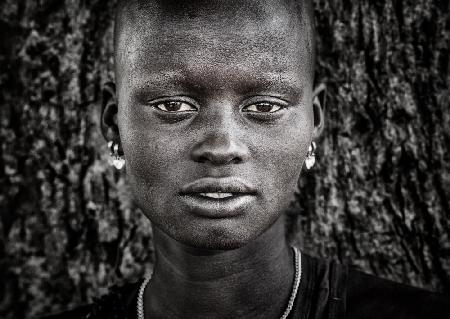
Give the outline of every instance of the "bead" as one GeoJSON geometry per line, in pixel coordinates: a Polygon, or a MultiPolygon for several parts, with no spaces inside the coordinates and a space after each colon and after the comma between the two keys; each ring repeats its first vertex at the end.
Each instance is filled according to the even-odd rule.
{"type": "Polygon", "coordinates": [[[108,161],[109,164],[119,170],[123,168],[125,164],[125,162],[124,158],[120,155],[119,154],[119,145],[113,142],[114,141],[109,141],[108,143],[108,147],[110,150],[110,157],[108,161]]]}
{"type": "Polygon", "coordinates": [[[117,169],[119,170],[123,168],[125,164],[125,160],[122,158],[118,157],[114,159],[113,160],[113,166],[117,169]]]}
{"type": "Polygon", "coordinates": [[[305,161],[305,165],[308,170],[314,166],[315,162],[315,155],[316,145],[314,141],[310,144],[308,151],[305,161]]]}
{"type": "Polygon", "coordinates": [[[315,156],[313,155],[308,155],[308,156],[305,160],[305,165],[307,169],[309,169],[313,167],[315,163],[315,156]]]}

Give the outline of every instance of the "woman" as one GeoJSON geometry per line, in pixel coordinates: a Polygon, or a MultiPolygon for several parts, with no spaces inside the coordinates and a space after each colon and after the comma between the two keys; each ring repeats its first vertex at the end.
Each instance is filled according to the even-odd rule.
{"type": "Polygon", "coordinates": [[[242,318],[449,318],[450,304],[448,298],[363,274],[333,262],[311,258],[288,244],[285,235],[283,214],[294,194],[303,163],[308,167],[314,164],[315,140],[323,130],[324,116],[319,98],[322,88],[314,90],[314,32],[311,4],[307,1],[259,0],[214,1],[122,1],[118,6],[115,36],[116,87],[102,110],[102,131],[112,150],[112,163],[118,168],[126,167],[126,174],[137,204],[153,224],[156,259],[153,275],[134,285],[112,289],[111,293],[93,305],[63,314],[64,318],[242,318]]]}

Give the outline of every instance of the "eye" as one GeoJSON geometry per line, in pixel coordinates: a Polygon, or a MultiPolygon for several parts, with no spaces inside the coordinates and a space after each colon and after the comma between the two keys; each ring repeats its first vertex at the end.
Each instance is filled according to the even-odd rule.
{"type": "Polygon", "coordinates": [[[265,102],[263,103],[257,103],[246,106],[243,110],[244,112],[263,113],[274,113],[278,111],[284,107],[276,104],[274,104],[265,102]]]}
{"type": "Polygon", "coordinates": [[[159,102],[154,104],[154,107],[164,112],[173,113],[188,112],[197,111],[197,108],[190,104],[186,102],[178,101],[170,101],[166,102],[159,102]]]}

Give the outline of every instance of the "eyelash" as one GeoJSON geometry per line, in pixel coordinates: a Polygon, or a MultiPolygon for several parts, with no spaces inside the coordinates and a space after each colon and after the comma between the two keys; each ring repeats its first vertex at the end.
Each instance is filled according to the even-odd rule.
{"type": "Polygon", "coordinates": [[[176,113],[182,113],[198,111],[198,108],[194,106],[190,103],[183,101],[165,101],[161,102],[153,103],[153,107],[154,107],[163,112],[171,113],[175,114],[176,113]],[[179,104],[181,109],[183,105],[193,108],[189,110],[173,111],[169,111],[167,108],[168,104],[169,106],[171,104],[179,104]],[[160,106],[164,107],[165,109],[164,111],[160,106]]]}
{"type": "MultiPolygon", "coordinates": [[[[198,112],[199,108],[194,102],[181,99],[179,100],[160,100],[149,103],[157,112],[156,114],[163,120],[169,123],[176,123],[191,118],[195,112],[198,112]],[[180,103],[182,108],[184,103],[185,105],[191,109],[179,111],[170,111],[167,109],[168,105],[174,103],[180,103]]],[[[274,121],[282,116],[284,110],[291,106],[285,101],[279,102],[277,98],[277,101],[256,101],[254,102],[250,100],[245,106],[241,108],[241,112],[245,113],[248,118],[261,123],[268,123],[274,121]],[[267,112],[249,111],[248,108],[261,106],[265,105],[271,108],[278,108],[272,112],[267,112]]]]}
{"type": "Polygon", "coordinates": [[[260,102],[258,103],[254,103],[250,104],[243,108],[243,112],[258,114],[272,114],[280,111],[287,107],[276,103],[264,102],[260,102]],[[250,111],[248,109],[253,106],[257,107],[256,108],[259,106],[266,106],[273,107],[277,107],[279,108],[274,111],[270,112],[250,111]]]}
{"type": "MultiPolygon", "coordinates": [[[[166,102],[162,102],[152,103],[153,107],[163,112],[171,113],[175,113],[190,112],[198,111],[198,108],[194,106],[189,103],[182,101],[168,101],[166,102]],[[175,104],[179,103],[181,109],[184,105],[192,108],[189,110],[181,110],[171,111],[167,109],[167,106],[171,104],[175,104]],[[161,108],[166,108],[164,109],[161,108]]],[[[278,112],[283,109],[287,108],[287,106],[280,105],[275,103],[261,102],[257,103],[253,103],[246,106],[242,108],[243,112],[249,113],[264,114],[269,114],[278,112]],[[279,107],[274,111],[266,111],[268,112],[260,111],[247,110],[253,106],[257,107],[260,106],[279,107]]]]}

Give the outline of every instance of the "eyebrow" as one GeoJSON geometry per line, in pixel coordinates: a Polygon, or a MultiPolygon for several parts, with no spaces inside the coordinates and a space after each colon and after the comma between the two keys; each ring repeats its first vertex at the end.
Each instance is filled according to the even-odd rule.
{"type": "MultiPolygon", "coordinates": [[[[296,79],[296,76],[294,72],[262,72],[258,78],[251,80],[248,87],[243,89],[250,91],[254,89],[258,90],[265,89],[269,91],[275,91],[286,95],[299,97],[303,95],[304,85],[300,79],[296,79]]],[[[248,93],[247,91],[242,93],[248,93]]]]}
{"type": "MultiPolygon", "coordinates": [[[[254,94],[256,95],[262,91],[266,91],[268,94],[273,93],[277,93],[281,95],[286,95],[296,99],[300,98],[303,94],[304,90],[304,84],[295,72],[260,72],[257,78],[250,78],[244,82],[243,86],[241,82],[236,93],[248,95],[254,94]]],[[[154,72],[141,76],[134,77],[133,81],[136,89],[140,89],[144,90],[154,86],[160,86],[166,88],[180,88],[185,91],[194,91],[196,92],[208,90],[204,84],[208,83],[207,79],[203,83],[196,80],[191,80],[195,77],[186,74],[182,71],[162,70],[159,72],[154,72]]]]}

